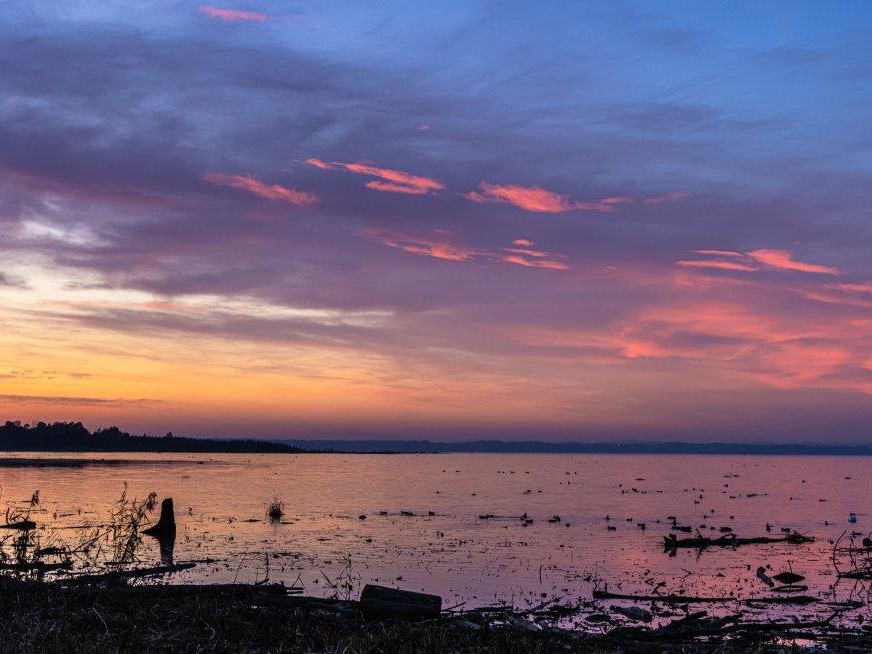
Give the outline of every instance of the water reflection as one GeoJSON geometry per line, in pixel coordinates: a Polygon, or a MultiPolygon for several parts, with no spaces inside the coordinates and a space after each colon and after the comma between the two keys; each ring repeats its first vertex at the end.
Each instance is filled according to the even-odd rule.
{"type": "Polygon", "coordinates": [[[162,565],[172,565],[176,538],[176,524],[174,512],[173,498],[165,498],[162,503],[158,522],[153,526],[144,530],[143,534],[153,537],[158,541],[160,557],[162,565]]]}
{"type": "MultiPolygon", "coordinates": [[[[140,464],[1,468],[4,501],[25,505],[35,489],[42,490],[40,508],[32,518],[75,539],[75,526],[101,523],[127,480],[131,496],[144,497],[152,490],[174,499],[179,509],[176,537],[162,543],[158,537],[145,540],[140,555],[145,563],[215,559],[177,577],[178,581],[253,582],[263,578],[268,564],[270,580],[303,585],[310,594],[326,594],[324,576],[335,579],[352,567],[363,583],[375,582],[439,594],[451,603],[488,604],[496,600],[541,602],[541,594],[589,598],[596,583],[626,593],[665,593],[748,597],[770,592],[755,574],[760,565],[804,574],[810,593],[857,593],[852,584],[834,582],[831,545],[845,529],[869,531],[860,502],[872,492],[872,480],[863,472],[870,460],[845,457],[776,457],[588,455],[272,455],[172,456],[173,463],[147,453],[140,464]],[[678,525],[715,539],[731,532],[742,538],[765,536],[786,529],[814,536],[815,542],[792,545],[769,543],[697,551],[680,549],[673,559],[663,552],[664,538],[678,525]],[[283,518],[273,525],[266,512],[273,497],[282,502],[283,518]],[[847,523],[852,512],[858,522],[847,523]]],[[[52,459],[96,456],[48,454],[52,459]]]]}

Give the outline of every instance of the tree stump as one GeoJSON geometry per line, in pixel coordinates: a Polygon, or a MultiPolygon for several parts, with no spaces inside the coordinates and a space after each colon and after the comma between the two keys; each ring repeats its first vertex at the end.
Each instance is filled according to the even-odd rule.
{"type": "Polygon", "coordinates": [[[157,523],[153,526],[143,531],[142,533],[148,535],[161,539],[174,539],[176,532],[176,525],[174,515],[173,501],[172,498],[167,498],[162,501],[160,517],[157,523]]]}

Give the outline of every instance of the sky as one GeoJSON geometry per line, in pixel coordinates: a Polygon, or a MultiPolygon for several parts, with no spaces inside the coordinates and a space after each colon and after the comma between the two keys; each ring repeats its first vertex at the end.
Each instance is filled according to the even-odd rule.
{"type": "Polygon", "coordinates": [[[206,4],[165,0],[4,0],[0,5],[0,419],[81,421],[91,427],[115,425],[136,433],[258,437],[603,440],[615,439],[848,442],[872,440],[872,4],[867,2],[519,1],[270,0],[206,4]]]}

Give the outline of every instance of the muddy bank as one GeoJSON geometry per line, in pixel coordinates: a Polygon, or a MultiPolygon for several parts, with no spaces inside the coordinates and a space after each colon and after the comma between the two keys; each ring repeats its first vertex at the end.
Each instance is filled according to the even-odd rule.
{"type": "Polygon", "coordinates": [[[683,612],[665,626],[656,628],[609,623],[586,630],[569,630],[556,627],[564,612],[581,608],[550,604],[520,612],[497,606],[473,611],[445,610],[435,619],[416,621],[389,618],[367,619],[359,602],[293,596],[281,585],[221,585],[185,586],[110,584],[78,585],[0,578],[0,640],[4,652],[65,651],[114,652],[120,651],[305,652],[394,652],[398,653],[457,652],[501,653],[528,652],[720,652],[799,651],[806,637],[831,647],[872,648],[872,636],[861,629],[846,632],[829,625],[744,624],[721,618],[709,618],[702,612],[683,612]]]}

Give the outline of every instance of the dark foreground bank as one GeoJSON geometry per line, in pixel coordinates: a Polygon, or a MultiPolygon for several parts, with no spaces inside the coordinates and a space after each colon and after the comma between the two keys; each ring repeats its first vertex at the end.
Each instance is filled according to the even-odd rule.
{"type": "Polygon", "coordinates": [[[399,653],[474,652],[478,653],[613,652],[771,652],[802,651],[796,643],[809,636],[831,651],[868,651],[872,646],[872,636],[862,630],[840,631],[827,626],[744,624],[690,612],[657,629],[624,625],[616,626],[604,615],[602,626],[586,631],[560,629],[554,625],[572,608],[551,604],[520,613],[499,607],[466,612],[443,611],[438,618],[421,621],[365,617],[359,602],[289,596],[284,586],[190,586],[52,583],[0,577],[0,648],[5,652],[45,652],[68,651],[107,652],[149,651],[198,652],[288,652],[399,653]]]}

